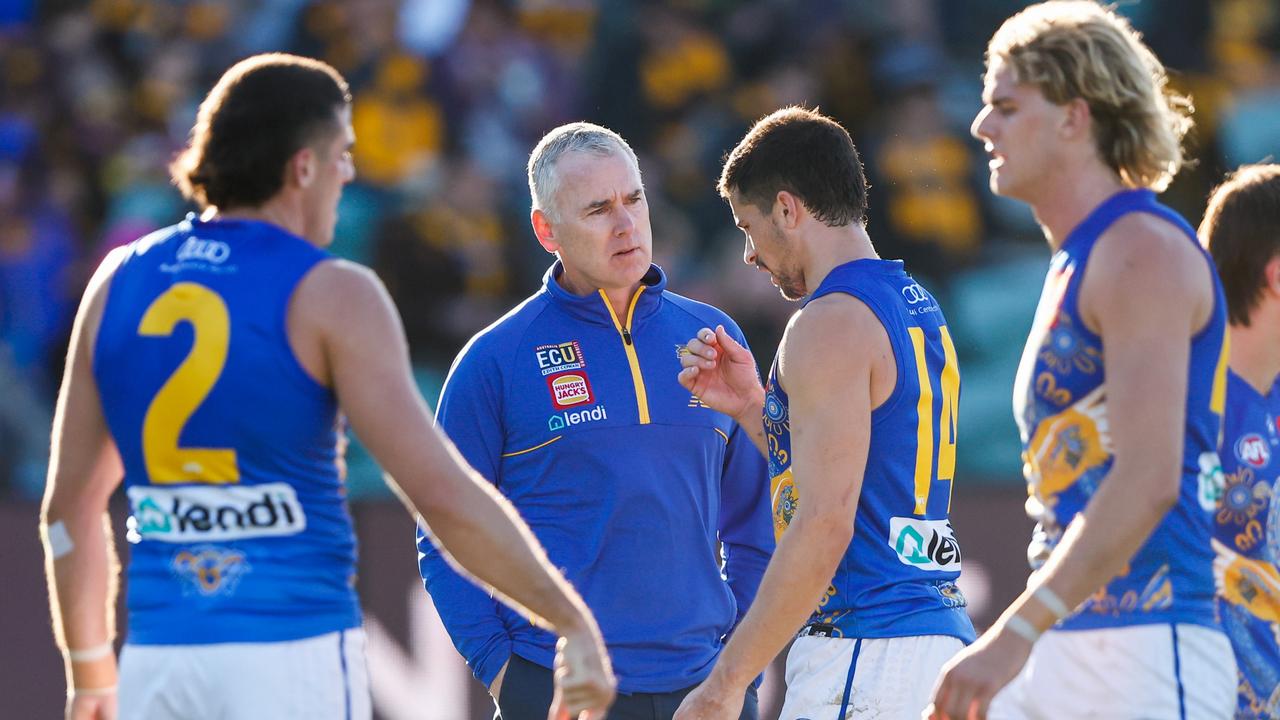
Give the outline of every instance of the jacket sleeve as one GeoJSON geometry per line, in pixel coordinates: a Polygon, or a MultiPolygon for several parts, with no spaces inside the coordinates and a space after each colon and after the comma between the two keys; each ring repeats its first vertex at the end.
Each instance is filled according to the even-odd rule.
{"type": "MultiPolygon", "coordinates": [[[[417,536],[420,574],[446,629],[459,653],[464,657],[476,678],[488,688],[511,654],[511,640],[508,631],[499,614],[499,604],[493,597],[460,574],[446,559],[429,535],[419,526],[417,536]]],[[[444,386],[436,416],[437,423],[473,467],[490,482],[497,483],[503,443],[502,381],[497,364],[484,354],[475,352],[474,343],[460,354],[444,386]]]]}
{"type": "MultiPolygon", "coordinates": [[[[769,486],[768,466],[764,458],[741,427],[735,423],[729,441],[721,478],[721,498],[719,534],[725,577],[737,604],[735,627],[748,610],[775,547],[769,486]]],[[[725,323],[731,334],[746,347],[745,339],[738,327],[725,323]]]]}
{"type": "Polygon", "coordinates": [[[737,604],[735,627],[748,610],[775,547],[770,502],[767,466],[763,457],[741,428],[735,424],[729,443],[721,480],[721,501],[719,534],[725,577],[737,604]]]}

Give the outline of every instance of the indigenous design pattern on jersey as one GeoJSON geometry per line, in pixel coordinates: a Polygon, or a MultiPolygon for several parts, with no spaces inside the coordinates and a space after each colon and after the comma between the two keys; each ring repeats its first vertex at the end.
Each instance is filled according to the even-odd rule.
{"type": "Polygon", "coordinates": [[[188,220],[127,245],[111,284],[95,346],[94,369],[106,419],[124,463],[126,493],[131,505],[127,536],[132,544],[128,573],[129,642],[139,644],[190,644],[300,639],[359,626],[360,616],[354,591],[355,543],[338,466],[338,416],[334,394],[307,375],[293,354],[286,333],[287,306],[297,284],[310,269],[330,255],[268,223],[243,220],[188,220]]]}
{"type": "Polygon", "coordinates": [[[775,540],[779,539],[793,518],[798,505],[798,496],[790,466],[790,422],[785,393],[781,392],[775,379],[776,365],[768,380],[763,411],[763,422],[769,454],[770,477],[770,492],[775,540]]]}
{"type": "MultiPolygon", "coordinates": [[[[1115,455],[1108,419],[1104,347],[1099,336],[1085,326],[1078,307],[1080,286],[1093,245],[1115,220],[1130,212],[1152,213],[1178,226],[1194,244],[1196,235],[1183,219],[1159,203],[1148,189],[1119,192],[1099,206],[1068,236],[1053,257],[1014,386],[1014,409],[1022,437],[1024,469],[1029,491],[1028,512],[1037,523],[1027,555],[1033,568],[1038,568],[1057,545],[1071,520],[1084,509],[1110,470],[1115,455]]],[[[1065,628],[1098,628],[1152,622],[1187,622],[1212,626],[1212,579],[1209,572],[1209,515],[1221,481],[1216,445],[1219,432],[1226,367],[1225,305],[1216,273],[1211,273],[1215,287],[1215,308],[1208,323],[1191,341],[1183,470],[1179,501],[1119,576],[1095,593],[1061,626],[1065,628]]]]}
{"type": "MultiPolygon", "coordinates": [[[[873,310],[890,337],[898,380],[890,397],[872,412],[869,453],[857,510],[854,535],[826,592],[808,622],[824,626],[819,632],[839,637],[893,637],[913,635],[951,635],[969,643],[976,637],[956,582],[961,570],[961,553],[948,517],[955,464],[955,437],[960,381],[954,346],[938,303],[902,269],[902,262],[864,259],[836,267],[805,303],[835,292],[854,296],[873,310]]],[[[789,398],[778,378],[778,363],[775,359],[766,387],[763,420],[768,452],[775,531],[780,538],[805,500],[793,477],[789,398]]]]}
{"type": "Polygon", "coordinates": [[[1220,450],[1225,481],[1215,514],[1213,568],[1217,594],[1218,618],[1231,641],[1236,656],[1239,675],[1238,718],[1280,718],[1280,501],[1280,427],[1280,383],[1275,383],[1265,397],[1231,371],[1228,377],[1223,438],[1220,450]]]}

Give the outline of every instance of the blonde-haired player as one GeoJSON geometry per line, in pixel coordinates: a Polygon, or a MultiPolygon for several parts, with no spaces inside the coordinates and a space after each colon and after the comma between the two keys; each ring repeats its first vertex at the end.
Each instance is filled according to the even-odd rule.
{"type": "Polygon", "coordinates": [[[1014,405],[1022,436],[1031,514],[1038,523],[1028,555],[1035,569],[1026,589],[980,639],[949,662],[935,690],[932,718],[1229,718],[1237,676],[1231,646],[1214,619],[1210,512],[1221,489],[1222,474],[1216,451],[1225,392],[1226,303],[1212,264],[1188,223],[1155,199],[1185,162],[1180,142],[1190,126],[1190,101],[1170,92],[1163,67],[1124,18],[1094,2],[1049,2],[1027,8],[1005,22],[988,45],[983,108],[971,128],[989,152],[992,191],[1030,203],[1054,254],[1014,388],[1014,405]]]}

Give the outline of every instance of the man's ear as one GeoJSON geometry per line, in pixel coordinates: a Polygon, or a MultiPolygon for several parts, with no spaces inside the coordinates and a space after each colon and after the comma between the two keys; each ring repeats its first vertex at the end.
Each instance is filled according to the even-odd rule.
{"type": "Polygon", "coordinates": [[[802,213],[807,212],[797,196],[786,190],[781,190],[776,194],[774,206],[771,211],[775,223],[782,229],[794,229],[800,222],[802,213]]]}
{"type": "Polygon", "coordinates": [[[1264,281],[1266,289],[1280,297],[1280,254],[1276,254],[1268,261],[1264,267],[1264,281]]]}
{"type": "Polygon", "coordinates": [[[534,209],[531,213],[531,223],[538,241],[546,252],[554,254],[559,250],[560,246],[555,237],[554,227],[544,211],[540,209],[534,209]]]}
{"type": "Polygon", "coordinates": [[[1062,106],[1064,112],[1059,129],[1064,138],[1071,139],[1077,138],[1083,135],[1087,137],[1091,130],[1093,122],[1092,113],[1087,102],[1081,98],[1074,98],[1062,106]]]}
{"type": "Polygon", "coordinates": [[[318,157],[315,149],[308,146],[304,146],[292,155],[286,163],[284,183],[286,187],[292,186],[300,188],[310,187],[315,181],[317,174],[317,167],[318,157]]]}

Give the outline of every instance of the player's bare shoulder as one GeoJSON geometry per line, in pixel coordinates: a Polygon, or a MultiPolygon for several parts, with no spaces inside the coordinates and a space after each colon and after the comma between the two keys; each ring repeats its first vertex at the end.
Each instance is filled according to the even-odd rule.
{"type": "Polygon", "coordinates": [[[1136,267],[1157,272],[1168,272],[1180,275],[1195,276],[1205,269],[1204,261],[1195,243],[1191,242],[1186,233],[1167,219],[1149,213],[1135,212],[1120,217],[1099,237],[1094,250],[1094,258],[1107,267],[1117,266],[1121,269],[1136,267]]]}
{"type": "Polygon", "coordinates": [[[376,274],[368,267],[340,258],[334,258],[317,264],[300,281],[294,293],[295,302],[302,301],[320,306],[339,307],[358,299],[367,294],[377,294],[383,290],[383,284],[376,274]]]}
{"type": "Polygon", "coordinates": [[[383,283],[370,268],[342,259],[332,259],[315,265],[298,284],[290,303],[290,320],[298,319],[309,325],[313,323],[327,327],[343,326],[367,319],[370,313],[395,312],[383,283]]]}
{"type": "Polygon", "coordinates": [[[1190,311],[1193,324],[1199,328],[1212,312],[1214,300],[1212,270],[1196,243],[1181,229],[1166,219],[1147,213],[1129,213],[1119,219],[1099,237],[1091,256],[1088,269],[1081,286],[1082,310],[1089,326],[1099,327],[1102,314],[1146,298],[1159,297],[1171,312],[1182,305],[1190,311]]]}
{"type": "Polygon", "coordinates": [[[128,246],[114,248],[105,257],[91,277],[84,292],[73,330],[73,337],[77,340],[76,345],[91,358],[96,339],[97,333],[105,307],[112,279],[130,252],[128,246]]]}
{"type": "Polygon", "coordinates": [[[90,278],[83,296],[83,304],[91,308],[96,307],[99,311],[104,303],[109,290],[112,279],[130,253],[130,246],[121,246],[109,251],[90,278]]]}
{"type": "Polygon", "coordinates": [[[779,350],[779,376],[790,389],[795,385],[794,379],[788,384],[788,375],[797,376],[816,374],[825,375],[830,366],[863,367],[873,369],[894,365],[891,342],[885,327],[872,309],[860,299],[844,293],[831,293],[813,300],[792,316],[785,331],[779,350]]]}
{"type": "Polygon", "coordinates": [[[295,289],[289,304],[287,324],[290,344],[303,367],[318,381],[328,386],[330,370],[325,348],[329,344],[376,337],[380,343],[391,343],[403,336],[398,314],[383,283],[372,270],[362,265],[342,259],[333,259],[318,263],[308,271],[295,289]]]}

